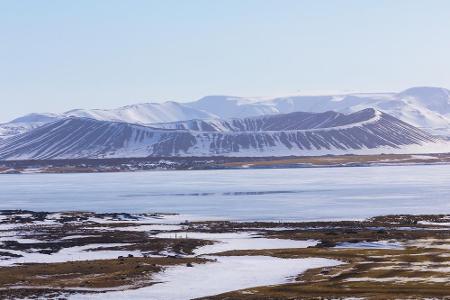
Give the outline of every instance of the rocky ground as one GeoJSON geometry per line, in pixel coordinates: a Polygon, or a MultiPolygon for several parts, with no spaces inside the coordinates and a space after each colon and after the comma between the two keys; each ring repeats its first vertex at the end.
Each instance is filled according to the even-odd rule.
{"type": "MultiPolygon", "coordinates": [[[[274,223],[268,222],[184,221],[183,216],[156,214],[98,214],[90,212],[56,212],[0,211],[0,299],[33,298],[41,297],[59,299],[85,295],[107,296],[114,291],[145,290],[160,285],[159,275],[173,269],[193,275],[204,266],[214,265],[223,258],[259,258],[264,257],[300,263],[302,259],[326,259],[326,264],[312,265],[291,274],[296,276],[288,280],[283,279],[268,285],[237,284],[234,289],[223,288],[192,295],[207,297],[203,299],[374,299],[447,299],[450,295],[450,215],[401,215],[376,217],[362,221],[308,222],[274,223]]],[[[268,266],[258,266],[269,273],[277,271],[268,266]]],[[[238,269],[231,275],[239,277],[238,269]]],[[[234,271],[224,268],[223,272],[234,271]]]]}

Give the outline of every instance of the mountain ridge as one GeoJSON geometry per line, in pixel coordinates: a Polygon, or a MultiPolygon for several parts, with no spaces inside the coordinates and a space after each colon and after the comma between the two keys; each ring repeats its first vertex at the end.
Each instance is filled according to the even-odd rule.
{"type": "Polygon", "coordinates": [[[404,147],[413,146],[419,148],[425,145],[438,145],[444,142],[423,131],[382,112],[372,109],[366,109],[353,114],[345,115],[333,112],[323,113],[295,113],[240,119],[241,124],[237,124],[233,131],[205,131],[186,128],[166,128],[112,121],[101,121],[89,118],[71,117],[55,121],[6,140],[0,143],[0,160],[25,159],[107,158],[161,156],[282,156],[291,155],[304,156],[322,154],[344,154],[374,152],[383,153],[409,151],[404,147]],[[272,131],[266,130],[273,124],[295,124],[290,127],[279,127],[272,131]]]}
{"type": "Polygon", "coordinates": [[[314,113],[332,111],[348,114],[367,108],[374,108],[392,115],[401,120],[434,134],[450,136],[450,91],[444,88],[430,87],[413,87],[397,93],[351,93],[320,95],[304,95],[284,97],[264,98],[251,98],[221,95],[207,96],[192,102],[179,103],[174,101],[169,101],[162,103],[144,103],[128,105],[114,109],[79,109],[71,110],[61,114],[43,114],[33,113],[15,119],[8,123],[0,124],[0,139],[5,139],[12,136],[26,132],[49,122],[70,116],[81,117],[90,117],[98,120],[117,121],[147,125],[157,123],[165,123],[191,120],[196,119],[202,120],[244,118],[266,115],[282,114],[300,111],[314,113]]]}

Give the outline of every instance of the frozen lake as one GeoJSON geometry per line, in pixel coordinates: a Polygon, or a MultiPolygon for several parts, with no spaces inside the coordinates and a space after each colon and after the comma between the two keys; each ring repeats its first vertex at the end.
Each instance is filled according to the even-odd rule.
{"type": "Polygon", "coordinates": [[[101,212],[170,212],[201,216],[225,218],[239,220],[301,220],[362,218],[376,215],[406,213],[450,213],[450,166],[446,165],[367,167],[349,168],[225,170],[191,171],[157,171],[129,173],[73,174],[38,174],[0,175],[0,209],[23,209],[52,211],[67,210],[87,210],[101,212]]]}

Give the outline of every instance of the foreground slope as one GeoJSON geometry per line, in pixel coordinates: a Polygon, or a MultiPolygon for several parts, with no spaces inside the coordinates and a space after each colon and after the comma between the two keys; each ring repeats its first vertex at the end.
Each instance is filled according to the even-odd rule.
{"type": "Polygon", "coordinates": [[[366,109],[356,113],[348,115],[331,112],[317,114],[307,113],[297,113],[229,120],[194,121],[165,124],[159,124],[160,128],[117,122],[101,121],[85,118],[69,118],[50,123],[28,132],[9,139],[0,144],[0,159],[46,159],[169,156],[270,156],[369,153],[445,152],[447,144],[427,133],[389,115],[373,109],[366,109]]]}

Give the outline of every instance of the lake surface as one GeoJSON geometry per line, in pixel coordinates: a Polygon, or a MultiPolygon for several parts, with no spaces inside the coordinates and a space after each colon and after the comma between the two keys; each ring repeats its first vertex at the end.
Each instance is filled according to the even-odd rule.
{"type": "Polygon", "coordinates": [[[427,166],[398,166],[339,168],[265,169],[186,171],[156,171],[129,173],[67,174],[38,174],[0,175],[0,209],[22,209],[51,211],[68,210],[86,210],[100,212],[170,212],[202,217],[224,218],[238,220],[307,220],[330,219],[358,219],[376,215],[406,213],[422,214],[435,213],[450,213],[450,165],[429,165],[427,166]]]}

